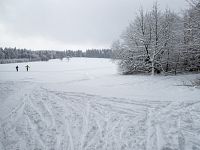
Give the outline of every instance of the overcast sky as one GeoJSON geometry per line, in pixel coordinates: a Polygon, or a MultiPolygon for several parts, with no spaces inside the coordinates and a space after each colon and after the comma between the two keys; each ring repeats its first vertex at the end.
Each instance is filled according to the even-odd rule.
{"type": "MultiPolygon", "coordinates": [[[[109,48],[113,40],[116,40],[129,23],[134,17],[141,5],[146,9],[151,9],[152,5],[155,0],[0,0],[0,47],[13,47],[35,49],[56,49],[60,50],[71,49],[81,49],[83,50],[89,48],[109,48]]],[[[161,9],[168,7],[175,11],[179,12],[187,6],[186,0],[157,0],[161,9]]]]}

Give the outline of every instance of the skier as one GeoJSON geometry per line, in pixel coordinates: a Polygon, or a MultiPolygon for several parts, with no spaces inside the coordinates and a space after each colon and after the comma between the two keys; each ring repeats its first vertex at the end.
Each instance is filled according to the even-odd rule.
{"type": "Polygon", "coordinates": [[[16,69],[17,73],[19,68],[17,64],[16,69]]]}
{"type": "Polygon", "coordinates": [[[27,71],[27,73],[30,67],[27,65],[25,66],[27,71]]]}

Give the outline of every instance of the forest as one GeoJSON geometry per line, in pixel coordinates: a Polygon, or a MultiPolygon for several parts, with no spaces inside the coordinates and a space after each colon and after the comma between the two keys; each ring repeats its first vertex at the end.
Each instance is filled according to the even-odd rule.
{"type": "Polygon", "coordinates": [[[161,11],[157,2],[156,1],[150,11],[146,11],[142,8],[140,8],[135,18],[129,25],[121,35],[119,39],[113,42],[112,46],[113,54],[114,59],[117,60],[120,70],[122,74],[135,74],[139,73],[156,74],[174,74],[186,72],[200,72],[200,0],[189,0],[188,3],[188,8],[180,13],[174,12],[168,9],[161,11]]]}
{"type": "Polygon", "coordinates": [[[112,51],[109,49],[89,49],[85,51],[79,50],[75,51],[71,50],[60,51],[52,50],[29,50],[25,49],[9,48],[0,48],[0,64],[9,63],[13,63],[17,62],[17,63],[21,62],[40,61],[47,61],[51,59],[60,59],[72,57],[80,57],[99,58],[111,58],[112,54],[112,51]]]}

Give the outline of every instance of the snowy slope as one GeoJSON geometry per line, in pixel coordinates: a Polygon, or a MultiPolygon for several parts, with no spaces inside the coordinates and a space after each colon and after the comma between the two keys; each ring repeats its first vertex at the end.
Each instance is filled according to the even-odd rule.
{"type": "Polygon", "coordinates": [[[74,58],[69,61],[54,60],[47,62],[35,62],[29,63],[30,67],[30,72],[25,72],[25,63],[19,64],[20,72],[15,72],[15,68],[16,64],[8,64],[0,65],[0,149],[4,150],[23,149],[41,149],[86,150],[98,149],[117,150],[191,150],[196,150],[200,149],[200,91],[196,88],[182,86],[183,82],[188,82],[200,76],[200,75],[162,76],[122,76],[117,73],[116,65],[112,63],[107,59],[96,59],[74,58]]]}

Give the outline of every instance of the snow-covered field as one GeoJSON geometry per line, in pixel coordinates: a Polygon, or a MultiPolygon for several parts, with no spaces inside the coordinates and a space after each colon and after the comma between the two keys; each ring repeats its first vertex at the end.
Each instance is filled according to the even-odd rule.
{"type": "Polygon", "coordinates": [[[200,150],[200,89],[188,86],[182,86],[184,83],[189,84],[191,80],[200,77],[200,75],[156,76],[135,75],[129,76],[123,76],[118,74],[116,65],[112,63],[109,59],[99,59],[73,58],[69,61],[52,60],[48,62],[36,62],[28,63],[30,67],[30,71],[26,73],[25,68],[26,63],[19,64],[19,72],[14,71],[17,64],[8,64],[0,65],[0,150],[40,150],[38,149],[53,150],[119,150],[200,150]]]}

